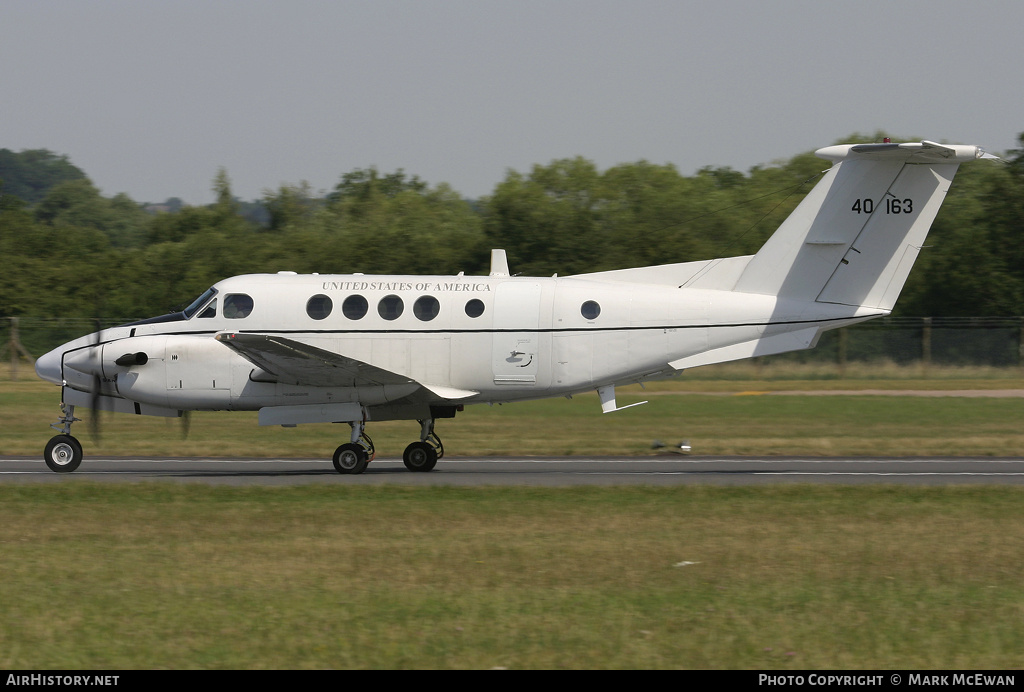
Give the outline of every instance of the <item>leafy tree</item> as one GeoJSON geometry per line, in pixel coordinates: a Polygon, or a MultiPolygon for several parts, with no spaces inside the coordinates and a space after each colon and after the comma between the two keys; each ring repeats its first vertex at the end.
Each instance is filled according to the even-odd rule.
{"type": "Polygon", "coordinates": [[[230,185],[230,179],[225,168],[219,168],[212,184],[212,190],[216,196],[215,208],[222,213],[233,213],[237,210],[235,197],[233,196],[230,185]]]}
{"type": "Polygon", "coordinates": [[[607,200],[601,176],[592,162],[579,157],[554,161],[546,166],[535,165],[528,177],[511,170],[491,196],[483,200],[485,234],[491,246],[505,248],[516,272],[541,275],[553,272],[574,273],[593,270],[607,254],[610,240],[609,227],[604,223],[607,200]]]}
{"type": "Polygon", "coordinates": [[[393,173],[381,175],[375,167],[367,169],[356,169],[343,175],[341,180],[336,186],[334,190],[328,197],[328,202],[335,203],[347,199],[354,199],[367,201],[377,196],[392,198],[403,192],[411,191],[420,194],[424,194],[428,188],[427,184],[414,175],[409,179],[401,168],[393,173]]]}
{"type": "Polygon", "coordinates": [[[313,223],[326,243],[327,251],[317,260],[324,272],[409,273],[441,274],[475,270],[482,237],[479,218],[472,208],[447,185],[430,188],[416,177],[406,180],[402,172],[382,177],[357,171],[342,180],[326,208],[317,213],[313,223]]]}
{"type": "MultiPolygon", "coordinates": [[[[275,271],[451,274],[486,272],[489,248],[506,248],[514,272],[546,276],[755,253],[829,165],[808,152],[742,173],[729,168],[707,167],[685,177],[672,166],[639,161],[600,171],[591,161],[578,157],[534,166],[527,174],[511,171],[489,196],[470,204],[445,184],[434,187],[400,169],[390,174],[361,168],[345,174],[327,198],[318,198],[306,184],[284,185],[247,204],[234,197],[226,170],[219,169],[212,183],[217,202],[206,207],[187,207],[172,199],[160,213],[145,212],[125,194],[106,199],[80,171],[69,179],[49,181],[40,197],[25,197],[0,187],[0,254],[6,263],[0,275],[0,317],[15,315],[138,317],[161,313],[188,302],[216,280],[240,273],[275,271]]],[[[1024,243],[1019,242],[1024,220],[1024,134],[1019,149],[1009,152],[1005,166],[985,162],[962,166],[897,307],[901,314],[962,315],[1019,315],[1024,313],[1024,243]]],[[[39,149],[36,163],[67,164],[66,158],[39,149]]],[[[847,137],[843,141],[880,141],[886,134],[847,137]]],[[[0,150],[0,165],[14,157],[25,157],[0,150]]]]}
{"type": "Polygon", "coordinates": [[[276,192],[268,190],[264,190],[263,205],[269,213],[268,228],[272,231],[281,231],[291,227],[295,227],[308,224],[317,210],[323,206],[323,202],[314,198],[309,182],[303,181],[297,186],[281,185],[276,192]]]}
{"type": "Polygon", "coordinates": [[[46,149],[26,150],[16,153],[6,149],[0,149],[0,190],[5,195],[13,195],[30,204],[34,204],[42,200],[51,189],[60,183],[86,179],[85,173],[70,162],[67,156],[56,154],[46,149]]]}
{"type": "Polygon", "coordinates": [[[88,179],[64,182],[54,186],[35,208],[35,215],[38,220],[51,226],[63,228],[89,228],[103,232],[114,247],[132,247],[144,244],[146,232],[145,227],[150,219],[143,209],[122,192],[111,199],[104,198],[88,179]]]}

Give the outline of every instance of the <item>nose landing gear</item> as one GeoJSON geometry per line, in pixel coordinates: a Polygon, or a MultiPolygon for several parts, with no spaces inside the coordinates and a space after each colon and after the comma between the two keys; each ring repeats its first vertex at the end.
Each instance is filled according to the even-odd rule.
{"type": "Polygon", "coordinates": [[[55,423],[50,426],[61,433],[50,439],[45,448],[44,455],[44,461],[50,470],[59,473],[69,473],[75,471],[81,463],[83,456],[82,446],[76,438],[70,435],[71,423],[82,420],[74,416],[74,406],[61,403],[62,417],[55,423]]]}

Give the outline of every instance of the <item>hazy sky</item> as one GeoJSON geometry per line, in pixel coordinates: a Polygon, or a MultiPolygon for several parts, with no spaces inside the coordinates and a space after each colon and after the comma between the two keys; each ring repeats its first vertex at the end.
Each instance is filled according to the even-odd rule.
{"type": "Polygon", "coordinates": [[[851,133],[884,129],[896,135],[977,144],[997,153],[1014,147],[1023,128],[1024,4],[1021,0],[822,1],[550,0],[174,0],[3,0],[0,9],[0,149],[46,148],[69,156],[107,196],[126,191],[136,201],[160,201],[175,195],[194,205],[212,202],[211,182],[219,167],[226,167],[236,195],[248,201],[283,183],[309,182],[315,190],[331,190],[345,171],[373,166],[388,173],[400,167],[432,184],[447,182],[468,198],[489,194],[510,168],[526,172],[534,164],[580,155],[604,167],[640,160],[674,164],[687,176],[706,164],[744,170],[833,143],[851,133]]]}

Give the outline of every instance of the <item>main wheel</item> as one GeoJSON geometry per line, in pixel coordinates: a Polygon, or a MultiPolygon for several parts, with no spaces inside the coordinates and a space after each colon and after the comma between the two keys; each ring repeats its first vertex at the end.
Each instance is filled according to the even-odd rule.
{"type": "Polygon", "coordinates": [[[428,472],[433,470],[436,465],[438,456],[436,451],[429,443],[418,441],[410,444],[405,450],[403,456],[404,465],[411,471],[418,472],[428,472]]]}
{"type": "Polygon", "coordinates": [[[83,457],[83,450],[77,439],[69,435],[60,434],[50,439],[46,446],[44,454],[44,461],[51,470],[58,473],[69,473],[75,471],[79,466],[83,457]]]}
{"type": "Polygon", "coordinates": [[[333,456],[333,463],[335,468],[339,473],[346,474],[361,474],[366,468],[369,462],[366,452],[360,445],[353,443],[347,443],[338,447],[333,456]]]}

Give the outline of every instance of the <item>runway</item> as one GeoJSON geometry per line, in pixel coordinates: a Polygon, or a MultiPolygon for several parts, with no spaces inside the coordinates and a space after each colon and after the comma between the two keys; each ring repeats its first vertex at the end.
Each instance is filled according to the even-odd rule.
{"type": "Polygon", "coordinates": [[[630,457],[464,458],[442,459],[432,473],[414,473],[406,470],[400,459],[379,459],[372,462],[363,474],[355,476],[337,474],[329,460],[307,459],[139,458],[98,457],[86,459],[78,470],[70,474],[52,473],[38,457],[0,457],[0,483],[137,482],[163,481],[230,485],[373,484],[481,486],[681,485],[695,484],[754,485],[787,483],[848,484],[955,485],[978,484],[1024,485],[1024,458],[899,458],[721,457],[666,455],[654,457],[630,457]]]}

